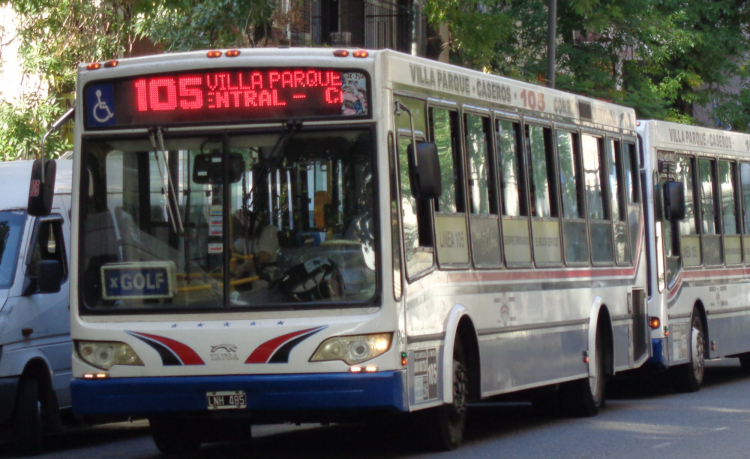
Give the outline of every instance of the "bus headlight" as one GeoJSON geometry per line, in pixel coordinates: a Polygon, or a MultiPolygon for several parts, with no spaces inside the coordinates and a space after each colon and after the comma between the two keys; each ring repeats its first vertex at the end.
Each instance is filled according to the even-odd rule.
{"type": "Polygon", "coordinates": [[[120,365],[143,366],[144,364],[134,351],[128,344],[120,342],[106,342],[76,341],[76,348],[78,355],[81,359],[95,367],[105,370],[107,370],[116,365],[120,365]]]}
{"type": "Polygon", "coordinates": [[[341,360],[350,365],[358,364],[376,357],[388,351],[391,345],[392,333],[381,333],[375,334],[349,336],[342,336],[329,338],[322,342],[311,358],[310,362],[319,361],[324,361],[341,360]]]}

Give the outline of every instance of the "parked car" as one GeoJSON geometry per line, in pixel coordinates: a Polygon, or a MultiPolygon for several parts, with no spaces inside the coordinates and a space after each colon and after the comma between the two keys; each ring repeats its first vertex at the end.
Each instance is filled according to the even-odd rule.
{"type": "Polygon", "coordinates": [[[60,429],[62,410],[69,409],[71,404],[70,388],[72,343],[70,338],[69,307],[70,205],[71,201],[72,167],[71,161],[57,161],[57,175],[52,213],[46,217],[30,217],[26,210],[28,200],[32,161],[20,161],[0,163],[0,432],[11,436],[22,455],[33,455],[41,451],[43,433],[60,429]]]}

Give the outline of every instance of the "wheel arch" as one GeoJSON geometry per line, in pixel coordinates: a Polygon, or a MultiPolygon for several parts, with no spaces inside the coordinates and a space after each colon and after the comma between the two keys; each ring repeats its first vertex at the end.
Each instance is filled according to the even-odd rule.
{"type": "Polygon", "coordinates": [[[52,376],[50,368],[47,362],[41,358],[37,357],[31,359],[27,362],[21,375],[21,381],[28,379],[33,379],[37,382],[40,394],[47,394],[54,393],[52,382],[52,376]]]}
{"type": "Polygon", "coordinates": [[[481,399],[481,377],[480,358],[477,334],[469,312],[463,305],[457,304],[451,310],[446,321],[445,330],[444,349],[442,361],[443,403],[453,403],[453,355],[456,339],[459,339],[463,347],[469,373],[470,385],[469,391],[471,400],[481,399]]]}

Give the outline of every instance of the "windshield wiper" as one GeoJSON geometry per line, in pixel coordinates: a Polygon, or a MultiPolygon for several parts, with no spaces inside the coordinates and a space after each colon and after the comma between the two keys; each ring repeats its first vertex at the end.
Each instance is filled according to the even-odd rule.
{"type": "MultiPolygon", "coordinates": [[[[167,181],[170,193],[174,200],[174,206],[177,207],[178,197],[176,193],[171,173],[166,155],[163,136],[161,127],[154,128],[159,141],[159,147],[157,147],[154,131],[150,131],[150,140],[154,153],[158,170],[162,183],[164,183],[164,178],[161,167],[159,163],[159,159],[158,152],[160,147],[167,175],[167,181]]],[[[179,236],[184,235],[184,228],[181,215],[178,209],[173,208],[172,201],[166,196],[167,207],[173,231],[179,236]]],[[[166,190],[162,186],[162,196],[167,194],[166,190]]]]}

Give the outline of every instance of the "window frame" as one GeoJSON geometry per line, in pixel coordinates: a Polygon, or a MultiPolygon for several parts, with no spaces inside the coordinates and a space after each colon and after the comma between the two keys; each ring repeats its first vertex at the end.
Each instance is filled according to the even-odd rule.
{"type": "Polygon", "coordinates": [[[467,194],[467,210],[468,236],[471,266],[476,270],[505,269],[505,255],[502,241],[503,237],[501,221],[502,220],[501,209],[502,205],[497,167],[498,163],[495,143],[495,118],[490,110],[470,105],[463,105],[460,115],[461,124],[463,129],[462,142],[464,143],[465,171],[470,172],[470,160],[468,140],[467,116],[476,116],[482,118],[487,148],[488,183],[489,214],[473,214],[471,198],[470,174],[465,174],[467,194]],[[495,220],[495,227],[498,232],[499,263],[478,263],[474,248],[473,226],[472,219],[483,220],[495,220]]]}
{"type": "Polygon", "coordinates": [[[496,167],[498,202],[498,212],[500,224],[500,241],[504,268],[509,269],[526,269],[533,268],[534,264],[531,229],[530,198],[527,170],[527,162],[524,135],[524,120],[517,115],[493,110],[492,117],[493,141],[494,145],[493,150],[496,163],[496,167]],[[515,143],[515,157],[518,167],[518,176],[516,180],[520,180],[517,190],[519,194],[519,215],[505,215],[505,189],[502,185],[504,178],[501,159],[498,155],[499,146],[496,138],[500,121],[508,122],[514,125],[515,143]],[[517,262],[509,263],[505,247],[505,219],[512,221],[526,222],[526,234],[528,239],[529,263],[517,262]]]}
{"type": "Polygon", "coordinates": [[[441,109],[454,112],[457,120],[457,140],[454,153],[458,155],[457,160],[454,155],[454,167],[459,166],[459,180],[453,180],[457,187],[455,191],[456,212],[444,212],[436,210],[438,198],[433,200],[431,207],[434,249],[434,259],[438,270],[449,271],[466,270],[472,266],[472,244],[469,223],[469,211],[467,169],[467,161],[464,143],[463,108],[460,103],[433,98],[428,98],[425,106],[427,137],[428,141],[434,143],[434,134],[432,109],[441,109]],[[448,263],[440,261],[438,242],[437,218],[440,214],[462,215],[466,234],[466,243],[467,263],[448,263]],[[461,190],[457,189],[460,184],[461,190]]]}
{"type": "Polygon", "coordinates": [[[525,170],[527,189],[528,210],[530,225],[530,241],[533,265],[538,268],[552,268],[564,266],[564,262],[560,194],[558,158],[557,146],[554,138],[555,128],[555,123],[533,117],[524,117],[521,124],[524,148],[525,170]],[[526,130],[532,126],[539,127],[545,130],[544,138],[545,146],[545,161],[547,180],[547,185],[549,192],[550,217],[540,217],[533,215],[531,191],[532,179],[532,169],[531,132],[526,130]],[[558,222],[557,230],[559,261],[547,262],[537,261],[534,226],[534,222],[558,222]]]}

